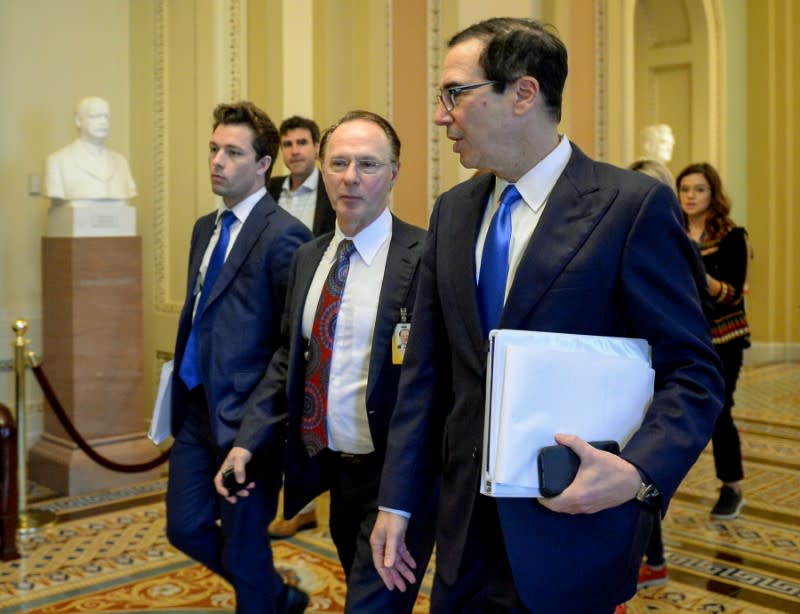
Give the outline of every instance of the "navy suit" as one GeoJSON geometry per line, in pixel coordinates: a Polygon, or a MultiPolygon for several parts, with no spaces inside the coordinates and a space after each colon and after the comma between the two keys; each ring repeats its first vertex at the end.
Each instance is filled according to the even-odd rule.
{"type": "MultiPolygon", "coordinates": [[[[333,209],[321,176],[320,174],[316,195],[316,200],[315,213],[312,228],[313,236],[317,237],[329,232],[333,231],[335,224],[335,212],[333,209]]],[[[270,179],[267,185],[268,192],[270,193],[276,202],[278,202],[281,194],[284,181],[287,176],[278,176],[270,179]]]]}
{"type": "MultiPolygon", "coordinates": [[[[722,383],[689,263],[694,259],[675,197],[669,188],[648,177],[592,161],[573,145],[572,157],[554,187],[520,263],[506,301],[499,328],[643,338],[650,342],[656,378],[654,399],[642,425],[621,455],[645,472],[662,492],[664,511],[678,485],[708,441],[721,404],[722,383]]],[[[476,509],[494,504],[479,494],[487,341],[482,331],[476,292],[475,243],[485,206],[494,187],[494,177],[486,174],[459,185],[442,195],[436,204],[423,257],[415,313],[415,329],[406,356],[381,484],[380,505],[401,510],[424,509],[424,494],[417,489],[420,460],[440,445],[443,465],[437,540],[437,580],[452,586],[469,556],[480,549],[482,527],[476,525],[476,509]],[[433,402],[437,381],[452,373],[454,401],[445,407],[433,402]],[[445,419],[444,438],[432,437],[433,424],[445,419]]],[[[644,540],[655,516],[635,501],[591,515],[553,514],[534,499],[498,498],[492,508],[498,541],[504,548],[518,595],[527,609],[537,613],[610,611],[634,594],[644,540]]]]}
{"type": "Polygon", "coordinates": [[[257,487],[233,506],[217,494],[212,480],[236,437],[248,399],[255,394],[277,344],[280,316],[286,293],[289,265],[297,248],[312,237],[306,227],[279,207],[267,193],[251,210],[200,313],[195,314],[202,385],[189,392],[178,374],[191,327],[198,271],[213,232],[216,211],[197,220],[192,235],[186,300],[179,320],[172,387],[172,431],[175,441],[171,455],[167,500],[167,535],[174,545],[231,582],[236,590],[238,612],[268,612],[279,597],[283,586],[273,567],[270,546],[265,528],[275,514],[281,479],[283,447],[264,448],[251,464],[257,487]]]}
{"type": "MultiPolygon", "coordinates": [[[[331,490],[331,532],[348,579],[347,612],[411,612],[419,585],[403,594],[398,591],[388,592],[373,566],[368,539],[377,514],[376,500],[389,423],[395,401],[401,366],[392,363],[392,337],[403,308],[411,316],[416,291],[418,265],[426,232],[392,217],[392,235],[379,297],[370,357],[366,397],[366,410],[375,453],[358,460],[356,466],[327,449],[310,458],[301,437],[307,343],[302,334],[303,311],[311,282],[331,238],[329,233],[299,248],[292,266],[282,329],[284,343],[274,356],[267,374],[268,386],[260,389],[264,396],[253,399],[252,411],[248,411],[235,445],[254,451],[274,437],[275,415],[288,410],[287,459],[284,482],[284,517],[292,517],[308,502],[326,490],[331,490]]],[[[433,514],[411,523],[409,549],[421,568],[425,569],[433,548],[434,518],[433,514]]],[[[433,496],[432,481],[422,489],[429,498],[433,496]]]]}

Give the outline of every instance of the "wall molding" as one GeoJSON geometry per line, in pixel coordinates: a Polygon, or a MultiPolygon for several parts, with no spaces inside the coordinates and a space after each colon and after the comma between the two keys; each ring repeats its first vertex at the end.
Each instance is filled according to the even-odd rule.
{"type": "Polygon", "coordinates": [[[800,343],[755,342],[753,342],[750,348],[745,350],[743,362],[744,366],[756,366],[768,363],[791,362],[800,362],[800,343]]]}
{"type": "Polygon", "coordinates": [[[167,122],[168,101],[167,96],[168,60],[168,28],[166,0],[158,0],[154,4],[153,52],[154,56],[153,69],[153,129],[152,136],[153,216],[155,312],[174,314],[180,313],[181,303],[168,300],[167,264],[169,259],[167,230],[169,222],[167,211],[168,177],[167,169],[169,134],[167,122]]]}
{"type": "Polygon", "coordinates": [[[434,115],[437,109],[437,104],[433,102],[441,68],[439,59],[441,54],[441,0],[428,0],[428,44],[427,55],[429,59],[427,73],[431,96],[427,120],[428,140],[428,215],[431,214],[435,201],[441,190],[441,158],[440,154],[442,129],[433,123],[434,115]]]}
{"type": "Polygon", "coordinates": [[[607,42],[608,30],[608,21],[607,0],[598,0],[594,3],[595,15],[595,159],[606,161],[608,157],[608,107],[609,51],[607,42]]]}

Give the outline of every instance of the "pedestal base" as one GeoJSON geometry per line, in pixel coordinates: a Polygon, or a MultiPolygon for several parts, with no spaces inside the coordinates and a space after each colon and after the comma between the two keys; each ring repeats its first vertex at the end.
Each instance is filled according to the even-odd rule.
{"type": "MultiPolygon", "coordinates": [[[[105,468],[96,463],[70,441],[45,433],[29,452],[28,475],[34,481],[66,495],[82,494],[104,489],[133,485],[161,477],[163,466],[139,473],[120,473],[105,468]]],[[[146,433],[134,433],[120,437],[89,441],[92,448],[102,456],[119,463],[128,464],[144,463],[159,455],[160,451],[146,437],[146,433]]]]}
{"type": "Polygon", "coordinates": [[[90,201],[55,201],[48,210],[48,228],[47,235],[51,237],[103,237],[136,236],[136,209],[130,205],[125,205],[123,201],[94,202],[90,201]]]}

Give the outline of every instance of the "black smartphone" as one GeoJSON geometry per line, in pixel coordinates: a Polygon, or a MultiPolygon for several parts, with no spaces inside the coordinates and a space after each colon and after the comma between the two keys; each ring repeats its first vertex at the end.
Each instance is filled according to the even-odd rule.
{"type": "Polygon", "coordinates": [[[244,484],[240,484],[237,480],[233,468],[229,468],[223,472],[222,479],[223,486],[227,489],[230,495],[233,495],[237,492],[246,488],[246,485],[253,481],[249,474],[248,467],[250,465],[245,465],[245,471],[246,475],[244,484]]]}
{"type": "MultiPolygon", "coordinates": [[[[542,496],[551,497],[558,495],[571,484],[577,473],[580,463],[578,455],[566,446],[560,445],[542,447],[537,459],[539,482],[539,489],[542,496]]],[[[591,441],[587,443],[601,450],[615,454],[620,452],[618,442],[611,440],[591,441]]]]}

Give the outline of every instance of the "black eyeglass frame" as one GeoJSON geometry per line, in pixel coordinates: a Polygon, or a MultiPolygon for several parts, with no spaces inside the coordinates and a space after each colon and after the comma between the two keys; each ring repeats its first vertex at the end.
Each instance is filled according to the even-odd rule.
{"type": "Polygon", "coordinates": [[[447,112],[451,112],[456,106],[456,97],[463,92],[472,90],[486,86],[501,83],[500,81],[492,80],[488,80],[480,82],[449,87],[440,89],[437,99],[442,105],[447,112]],[[448,99],[453,104],[447,104],[448,99]]]}

